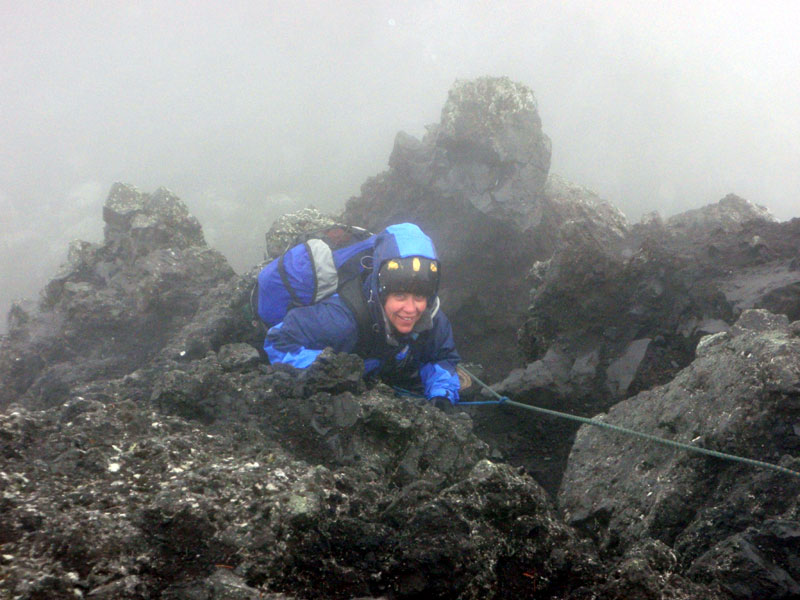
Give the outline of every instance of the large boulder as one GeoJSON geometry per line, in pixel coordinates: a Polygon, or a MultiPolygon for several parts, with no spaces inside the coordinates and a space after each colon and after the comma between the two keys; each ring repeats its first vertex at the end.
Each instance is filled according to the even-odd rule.
{"type": "Polygon", "coordinates": [[[475,80],[458,80],[450,90],[438,124],[431,125],[422,142],[403,132],[397,135],[389,163],[395,174],[411,183],[437,191],[448,197],[459,197],[487,215],[516,224],[523,230],[533,224],[541,214],[531,208],[531,199],[543,190],[550,167],[551,145],[549,138],[543,133],[536,100],[528,87],[505,78],[482,77],[475,80]]]}
{"type": "MultiPolygon", "coordinates": [[[[789,223],[769,237],[783,239],[783,244],[766,240],[751,231],[780,227],[764,210],[730,194],[718,203],[673,217],[665,223],[656,215],[616,236],[597,237],[598,227],[579,217],[561,228],[556,250],[549,260],[535,264],[531,272],[532,302],[519,338],[528,364],[554,352],[565,356],[569,368],[579,366],[563,385],[573,397],[593,397],[599,401],[616,400],[666,381],[692,360],[694,347],[701,336],[728,328],[742,310],[759,306],[769,293],[788,283],[800,282],[800,272],[792,273],[793,255],[800,238],[789,223]],[[763,267],[767,251],[771,269],[782,274],[773,281],[761,276],[759,291],[734,289],[747,268],[763,267]],[[585,364],[596,365],[587,379],[585,364]]],[[[519,384],[505,385],[500,387],[516,393],[519,384]]]]}
{"type": "MultiPolygon", "coordinates": [[[[482,78],[456,81],[442,110],[440,123],[427,132],[429,156],[434,163],[428,173],[409,173],[413,175],[433,176],[427,181],[448,196],[458,191],[474,206],[488,215],[510,220],[521,218],[530,220],[534,213],[528,208],[532,196],[542,191],[550,168],[551,140],[543,133],[535,97],[528,87],[505,78],[482,78]]],[[[408,163],[393,153],[389,164],[402,170],[408,163]]],[[[531,223],[522,222],[519,229],[527,229],[531,223]]],[[[402,149],[402,142],[395,145],[399,155],[402,149]]]]}
{"type": "Polygon", "coordinates": [[[389,224],[413,220],[433,238],[443,263],[441,294],[444,310],[454,325],[456,340],[467,359],[484,365],[487,376],[502,376],[517,360],[515,335],[529,303],[529,284],[523,276],[535,261],[548,259],[556,246],[559,228],[566,222],[577,218],[598,227],[598,237],[620,236],[626,226],[625,218],[615,208],[592,193],[550,175],[550,139],[543,133],[534,95],[528,87],[505,78],[482,77],[475,80],[457,81],[450,91],[438,124],[431,125],[422,141],[402,132],[398,134],[389,161],[390,169],[366,181],[359,197],[349,199],[344,215],[345,221],[377,232],[389,224]]]}
{"type": "Polygon", "coordinates": [[[608,555],[620,554],[633,545],[651,539],[669,546],[676,557],[675,570],[696,582],[718,587],[734,598],[796,598],[800,593],[800,503],[800,404],[800,323],[762,310],[746,310],[730,330],[702,338],[694,361],[671,382],[614,405],[607,414],[595,417],[605,422],[662,438],[781,465],[794,471],[794,475],[751,465],[668,448],[586,425],[578,433],[561,486],[559,501],[569,522],[591,536],[608,555]]]}
{"type": "Polygon", "coordinates": [[[9,313],[8,330],[0,350],[1,406],[27,393],[39,406],[63,403],[71,386],[100,377],[116,377],[134,370],[160,351],[173,334],[180,330],[194,315],[208,291],[234,277],[234,273],[223,256],[206,245],[200,225],[178,198],[163,188],[146,195],[129,185],[114,184],[104,205],[105,239],[100,245],[77,241],[70,245],[67,261],[45,288],[38,304],[16,304],[9,313]]]}
{"type": "Polygon", "coordinates": [[[271,259],[277,258],[284,252],[297,243],[298,236],[331,227],[340,223],[335,217],[327,215],[312,207],[307,207],[297,211],[283,215],[275,220],[266,234],[266,258],[271,259]]]}
{"type": "MultiPolygon", "coordinates": [[[[744,309],[767,308],[793,319],[800,318],[800,270],[797,255],[800,245],[800,220],[778,224],[759,207],[730,195],[718,203],[665,221],[652,214],[619,236],[597,237],[598,228],[579,218],[561,227],[559,245],[550,259],[536,263],[529,273],[532,301],[518,339],[527,364],[513,371],[495,387],[496,392],[527,402],[589,416],[626,397],[667,382],[694,359],[695,346],[704,335],[727,331],[744,309]]],[[[525,440],[527,460],[522,460],[550,490],[556,491],[576,426],[549,421],[535,441],[525,440]]],[[[522,454],[516,442],[503,434],[503,423],[489,423],[486,438],[511,457],[522,454]]]]}
{"type": "Polygon", "coordinates": [[[689,210],[669,218],[666,223],[670,228],[685,233],[691,232],[693,237],[698,237],[720,231],[727,232],[741,231],[746,223],[753,221],[759,221],[776,222],[775,218],[765,207],[754,204],[734,194],[728,194],[717,203],[709,205],[696,209],[689,210]]]}

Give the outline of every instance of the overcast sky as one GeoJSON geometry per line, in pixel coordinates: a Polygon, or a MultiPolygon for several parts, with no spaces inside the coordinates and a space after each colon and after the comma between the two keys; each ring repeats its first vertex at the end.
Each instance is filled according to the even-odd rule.
{"type": "Polygon", "coordinates": [[[150,192],[163,185],[178,194],[201,220],[210,243],[224,251],[239,271],[256,261],[263,248],[263,233],[277,212],[308,203],[337,213],[367,178],[384,170],[398,130],[422,137],[425,125],[436,122],[453,80],[503,74],[534,89],[544,129],[553,142],[552,171],[596,191],[635,221],[645,212],[658,209],[664,216],[717,201],[730,191],[768,208],[782,221],[800,215],[800,10],[795,2],[726,0],[653,2],[589,1],[414,1],[380,0],[209,2],[158,1],[72,2],[0,0],[0,224],[3,289],[0,300],[3,315],[10,296],[35,294],[63,258],[69,238],[102,239],[101,205],[113,181],[124,181],[150,192]],[[258,249],[240,253],[236,243],[258,249]]]}

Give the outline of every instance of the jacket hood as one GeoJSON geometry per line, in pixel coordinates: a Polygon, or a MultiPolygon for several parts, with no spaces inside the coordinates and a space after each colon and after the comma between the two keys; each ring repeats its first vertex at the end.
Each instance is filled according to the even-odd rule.
{"type": "Polygon", "coordinates": [[[434,260],[439,260],[432,241],[417,225],[410,223],[402,223],[390,226],[376,236],[374,251],[374,270],[377,271],[384,261],[394,258],[404,258],[414,256],[420,256],[434,260]]]}
{"type": "MultiPolygon", "coordinates": [[[[373,254],[373,269],[364,284],[370,310],[376,323],[381,323],[389,339],[391,330],[385,317],[378,290],[378,273],[382,264],[386,261],[391,259],[418,256],[438,261],[438,256],[432,241],[417,225],[410,223],[400,223],[388,227],[376,236],[373,254]]],[[[428,307],[413,331],[422,331],[431,327],[433,317],[439,309],[439,301],[438,296],[428,297],[428,307]]]]}

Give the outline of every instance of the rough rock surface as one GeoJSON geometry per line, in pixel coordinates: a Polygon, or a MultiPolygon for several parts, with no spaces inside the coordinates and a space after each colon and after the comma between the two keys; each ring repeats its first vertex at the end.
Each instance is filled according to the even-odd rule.
{"type": "Polygon", "coordinates": [[[67,262],[43,291],[37,306],[13,306],[8,317],[8,335],[3,341],[0,375],[4,383],[0,392],[0,407],[25,394],[33,405],[44,406],[64,402],[73,383],[128,373],[161,350],[167,340],[191,318],[209,289],[232,278],[234,273],[223,256],[206,245],[200,225],[179,199],[163,188],[150,195],[141,193],[131,186],[116,184],[111,190],[103,210],[105,241],[99,245],[76,241],[70,246],[67,262]]]}
{"type": "MultiPolygon", "coordinates": [[[[694,346],[702,335],[727,329],[744,308],[763,307],[774,296],[771,308],[780,308],[779,290],[800,283],[800,271],[793,268],[800,245],[800,230],[797,223],[778,224],[763,216],[761,209],[730,195],[717,204],[670,219],[666,225],[656,218],[635,226],[615,240],[598,238],[576,221],[562,228],[560,243],[550,260],[534,265],[532,303],[519,337],[529,363],[553,352],[565,355],[570,369],[578,363],[577,372],[565,377],[573,395],[618,399],[669,379],[692,359],[694,346]],[[594,365],[587,376],[586,364],[594,365]],[[766,273],[780,274],[769,278],[766,273]]],[[[787,289],[781,298],[789,312],[800,309],[787,289]]]]}
{"type": "Polygon", "coordinates": [[[784,315],[774,315],[762,309],[745,311],[729,331],[703,337],[697,349],[697,358],[669,383],[616,404],[601,420],[664,438],[781,465],[796,471],[796,476],[652,444],[585,425],[577,435],[558,497],[569,522],[596,539],[605,553],[615,555],[646,539],[665,544],[675,554],[673,571],[693,580],[722,590],[732,598],[795,598],[800,596],[800,406],[800,322],[790,323],[784,315]]]}
{"type": "Polygon", "coordinates": [[[193,600],[310,597],[343,598],[388,596],[396,598],[563,597],[600,577],[593,549],[562,522],[544,491],[534,480],[510,465],[489,462],[487,445],[472,434],[470,417],[403,400],[381,385],[368,391],[361,377],[363,362],[357,357],[326,352],[307,370],[265,365],[248,338],[243,312],[249,286],[217,261],[196,262],[197,255],[206,253],[198,225],[171,240],[159,233],[182,229],[174,223],[195,223],[177,200],[163,191],[169,210],[127,186],[114,186],[107,204],[109,231],[105,244],[93,248],[48,286],[51,299],[27,320],[20,318],[0,349],[6,405],[0,415],[0,504],[0,596],[20,599],[107,598],[193,600]],[[100,373],[84,367],[107,335],[134,342],[153,316],[151,303],[138,301],[145,292],[117,284],[137,275],[164,273],[167,264],[173,276],[160,278],[159,297],[174,301],[174,307],[160,305],[162,331],[143,351],[100,373]],[[16,364],[72,331],[80,331],[84,350],[52,364],[43,359],[33,377],[16,364]],[[85,283],[81,310],[60,290],[85,283]],[[126,320],[114,319],[120,303],[129,311],[126,320]],[[147,236],[129,224],[146,221],[147,236]],[[44,330],[43,318],[59,326],[44,330]]]}
{"type": "MultiPolygon", "coordinates": [[[[800,319],[800,220],[777,224],[766,210],[732,194],[719,202],[663,220],[656,213],[631,226],[614,206],[585,189],[564,181],[555,174],[539,177],[549,164],[549,139],[543,134],[531,90],[504,77],[455,83],[437,124],[431,126],[422,140],[398,133],[387,171],[365,182],[359,197],[349,200],[344,216],[347,221],[375,231],[392,222],[415,220],[433,237],[443,261],[442,306],[453,324],[457,343],[466,361],[481,364],[484,380],[502,380],[495,389],[515,399],[589,416],[624,398],[667,382],[693,360],[696,343],[706,334],[727,330],[744,309],[763,308],[800,319]]],[[[476,431],[503,456],[529,469],[554,494],[576,429],[571,423],[524,418],[524,429],[537,435],[515,434],[517,413],[475,411],[476,431]]]]}
{"type": "Polygon", "coordinates": [[[535,261],[548,259],[555,247],[561,225],[576,218],[587,228],[592,228],[598,238],[619,237],[625,231],[626,219],[616,208],[585,189],[574,186],[549,173],[551,142],[543,132],[534,95],[529,88],[504,77],[456,81],[442,110],[440,122],[430,126],[422,141],[402,132],[397,135],[389,163],[390,169],[366,181],[359,197],[348,200],[344,220],[376,232],[393,223],[412,220],[432,237],[443,262],[441,295],[444,309],[454,325],[456,340],[468,360],[482,364],[490,376],[502,376],[518,361],[516,346],[512,341],[529,303],[530,282],[521,277],[535,261]]]}
{"type": "MultiPolygon", "coordinates": [[[[308,597],[477,598],[797,598],[797,486],[783,475],[650,449],[618,440],[596,451],[577,450],[561,483],[576,427],[509,406],[476,408],[448,414],[396,398],[384,387],[364,388],[359,358],[326,354],[308,371],[265,365],[247,307],[255,271],[239,277],[203,240],[202,229],[183,204],[165,189],[147,195],[118,183],[103,208],[107,232],[103,244],[73,243],[68,263],[45,289],[39,303],[15,305],[9,316],[9,333],[0,342],[0,595],[23,598],[161,598],[195,600],[308,597]],[[553,495],[559,488],[570,520],[583,538],[561,520],[539,482],[553,495]]],[[[489,382],[521,366],[496,388],[520,401],[591,415],[633,395],[607,416],[654,431],[697,441],[797,467],[796,363],[800,292],[800,220],[777,224],[763,210],[735,197],[665,221],[654,215],[631,227],[610,203],[547,172],[550,151],[528,89],[500,78],[457,84],[438,123],[421,142],[399,133],[388,171],[368,181],[345,211],[346,221],[375,230],[402,220],[417,221],[436,241],[444,262],[443,304],[455,327],[461,352],[489,382]],[[672,407],[701,400],[686,416],[672,407]]],[[[304,220],[283,219],[269,232],[274,242],[327,221],[319,214],[304,220]]],[[[579,448],[598,443],[580,433],[579,448]]]]}
{"type": "MultiPolygon", "coordinates": [[[[535,264],[530,274],[532,302],[518,337],[528,365],[513,371],[494,389],[517,400],[588,416],[604,410],[619,400],[667,382],[693,360],[695,346],[704,335],[728,330],[744,309],[765,308],[786,315],[793,320],[800,318],[800,219],[781,224],[765,217],[761,209],[730,195],[716,204],[662,222],[656,215],[631,228],[621,237],[600,239],[576,220],[561,227],[561,242],[550,259],[535,264]]],[[[499,450],[510,456],[545,456],[525,463],[551,492],[556,490],[576,427],[566,422],[548,421],[542,425],[539,439],[515,441],[494,434],[499,450]]],[[[492,424],[499,433],[506,428],[504,424],[492,424]]]]}
{"type": "MultiPolygon", "coordinates": [[[[384,386],[366,389],[359,357],[324,352],[307,371],[263,364],[242,309],[247,303],[249,277],[229,276],[207,290],[163,334],[163,343],[130,361],[127,373],[77,370],[86,359],[81,353],[60,364],[59,387],[32,386],[25,370],[4,370],[4,384],[20,391],[0,413],[1,493],[0,530],[0,593],[20,600],[75,598],[202,600],[309,598],[618,598],[635,593],[642,597],[715,598],[713,589],[676,574],[672,552],[656,542],[635,545],[622,555],[600,563],[592,540],[582,539],[560,518],[550,498],[531,476],[510,465],[491,462],[489,446],[474,435],[468,413],[447,413],[397,397],[384,386]]],[[[116,323],[113,335],[136,340],[136,328],[151,315],[145,302],[125,325],[113,320],[114,305],[97,301],[86,291],[94,319],[84,324],[85,313],[43,306],[41,312],[57,312],[61,329],[41,330],[40,315],[17,321],[14,336],[2,339],[0,365],[14,365],[48,341],[80,326],[87,340],[97,340],[106,320],[116,323]]],[[[137,256],[148,257],[157,250],[138,245],[136,232],[117,233],[95,252],[125,247],[103,268],[124,273],[135,247],[137,256]]],[[[193,273],[164,280],[162,296],[177,299],[190,281],[216,281],[217,263],[196,267],[192,253],[184,254],[193,273]]],[[[113,284],[92,278],[94,297],[116,294],[113,284]]],[[[161,231],[174,211],[164,211],[150,226],[161,231]]]]}
{"type": "Polygon", "coordinates": [[[741,231],[744,224],[753,221],[762,221],[775,222],[774,218],[765,207],[754,205],[733,194],[729,194],[716,204],[707,206],[692,210],[670,217],[666,222],[669,227],[686,233],[690,231],[696,236],[719,231],[728,232],[741,231]]]}
{"type": "MultiPolygon", "coordinates": [[[[435,138],[429,150],[431,160],[436,163],[430,174],[423,171],[411,175],[433,176],[426,181],[447,195],[456,190],[463,192],[472,204],[489,216],[498,216],[502,219],[530,218],[531,212],[527,207],[533,194],[539,193],[546,182],[550,166],[551,142],[542,131],[537,104],[532,91],[525,86],[505,78],[484,78],[457,81],[451,89],[442,111],[439,125],[430,129],[428,135],[435,138]]],[[[405,166],[398,156],[389,165],[401,168],[405,166]]],[[[529,223],[523,222],[521,229],[527,229],[529,223]]]]}
{"type": "Polygon", "coordinates": [[[280,217],[273,223],[266,235],[267,258],[273,259],[278,257],[296,243],[296,239],[299,234],[326,228],[339,223],[337,219],[332,216],[324,214],[311,206],[280,217]]]}
{"type": "Polygon", "coordinates": [[[201,358],[176,362],[161,358],[119,379],[99,380],[71,387],[66,401],[41,410],[13,403],[0,416],[0,438],[2,494],[0,592],[13,598],[195,598],[325,597],[466,598],[563,596],[598,576],[592,550],[562,523],[543,490],[529,477],[510,466],[487,461],[487,446],[471,433],[471,419],[395,397],[387,387],[365,392],[360,358],[326,353],[307,371],[262,365],[252,347],[231,343],[201,358]]]}

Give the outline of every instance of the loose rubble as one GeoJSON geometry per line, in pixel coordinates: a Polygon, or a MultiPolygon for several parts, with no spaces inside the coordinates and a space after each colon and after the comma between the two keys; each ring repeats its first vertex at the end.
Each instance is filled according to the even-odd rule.
{"type": "MultiPolygon", "coordinates": [[[[74,242],[65,265],[34,301],[14,305],[0,350],[0,596],[24,600],[75,598],[202,600],[320,598],[560,598],[571,600],[630,598],[799,598],[800,481],[784,474],[680,452],[503,406],[446,411],[396,396],[390,388],[363,382],[361,358],[325,351],[307,371],[266,363],[249,304],[257,267],[240,276],[205,242],[202,228],[180,199],[166,189],[146,194],[127,184],[114,184],[104,207],[105,236],[102,243],[74,242]]],[[[438,122],[421,141],[399,133],[386,171],[367,181],[339,218],[308,210],[277,220],[266,239],[272,257],[298,233],[341,221],[376,231],[393,222],[413,220],[431,234],[444,260],[442,301],[470,367],[514,400],[599,418],[651,434],[800,469],[800,219],[777,224],[767,211],[735,196],[666,220],[654,214],[632,225],[608,201],[549,172],[550,149],[531,90],[506,78],[483,78],[454,85],[438,122]]]]}

